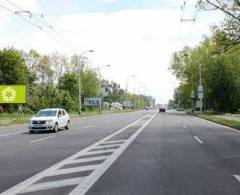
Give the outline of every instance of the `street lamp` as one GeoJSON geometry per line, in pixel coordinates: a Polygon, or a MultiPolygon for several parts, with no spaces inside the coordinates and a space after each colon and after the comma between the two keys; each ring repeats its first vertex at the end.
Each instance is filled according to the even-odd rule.
{"type": "Polygon", "coordinates": [[[144,87],[143,83],[140,82],[136,84],[140,85],[139,86],[138,91],[139,97],[140,95],[140,100],[139,105],[142,110],[143,106],[143,94],[141,94],[141,90],[143,92],[144,87]]]}
{"type": "Polygon", "coordinates": [[[131,78],[135,78],[137,76],[133,75],[131,75],[127,77],[126,80],[126,89],[125,102],[125,107],[127,107],[127,96],[128,86],[128,82],[131,78]]]}
{"type": "Polygon", "coordinates": [[[99,91],[100,101],[99,108],[99,112],[101,112],[102,108],[102,94],[101,89],[102,85],[101,87],[102,82],[101,71],[101,69],[106,68],[108,68],[112,65],[101,65],[103,66],[98,66],[97,69],[98,74],[99,78],[99,91]]]}
{"type": "Polygon", "coordinates": [[[82,51],[78,57],[78,93],[79,91],[78,96],[79,94],[78,101],[79,99],[78,104],[79,104],[78,107],[78,112],[80,116],[81,113],[81,106],[82,108],[81,103],[81,74],[80,76],[81,72],[81,65],[85,64],[84,63],[83,55],[86,53],[92,53],[95,51],[93,50],[84,50],[83,53],[82,51]],[[80,64],[80,60],[81,58],[81,62],[80,64]]]}

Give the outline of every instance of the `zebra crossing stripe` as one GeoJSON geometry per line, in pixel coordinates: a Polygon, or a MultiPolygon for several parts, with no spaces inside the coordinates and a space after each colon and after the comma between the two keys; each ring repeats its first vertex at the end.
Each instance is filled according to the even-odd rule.
{"type": "MultiPolygon", "coordinates": [[[[102,144],[109,143],[125,142],[126,140],[107,141],[117,135],[136,124],[142,120],[149,116],[150,115],[145,115],[145,116],[133,122],[112,134],[95,143],[80,151],[65,159],[45,170],[16,185],[9,189],[1,193],[3,194],[0,195],[13,195],[25,192],[28,190],[34,191],[35,190],[40,190],[47,186],[50,190],[53,186],[55,188],[64,186],[72,183],[79,182],[76,184],[79,184],[89,176],[84,177],[80,177],[83,179],[77,178],[80,180],[74,179],[51,181],[45,183],[47,184],[36,183],[40,180],[47,177],[59,175],[79,172],[89,170],[94,170],[99,168],[103,163],[98,165],[91,165],[74,168],[70,168],[62,169],[60,168],[64,166],[81,159],[76,159],[82,156],[90,155],[94,154],[98,154],[100,155],[106,153],[106,150],[102,150],[105,152],[99,151],[95,151],[89,152],[93,149],[102,144]],[[36,185],[41,185],[39,186],[36,185]]],[[[119,149],[110,150],[107,150],[107,152],[111,152],[113,153],[119,149]]],[[[89,159],[91,160],[93,158],[85,158],[85,157],[82,159],[89,159]]],[[[104,156],[105,158],[108,156],[104,156]]]]}
{"type": "Polygon", "coordinates": [[[53,176],[67,174],[78,172],[93,170],[96,170],[94,169],[98,168],[99,165],[87,165],[89,166],[85,166],[73,168],[59,169],[48,175],[49,176],[53,176]]]}
{"type": "Polygon", "coordinates": [[[46,190],[62,187],[72,186],[74,185],[78,185],[83,179],[83,177],[79,177],[79,178],[66,179],[62,180],[47,182],[42,183],[34,184],[31,186],[23,190],[21,193],[26,193],[33,192],[37,191],[46,190]]]}
{"type": "Polygon", "coordinates": [[[101,156],[97,157],[94,157],[81,159],[77,159],[73,160],[67,164],[75,164],[79,163],[88,162],[100,160],[104,160],[108,157],[106,156],[101,156]]]}

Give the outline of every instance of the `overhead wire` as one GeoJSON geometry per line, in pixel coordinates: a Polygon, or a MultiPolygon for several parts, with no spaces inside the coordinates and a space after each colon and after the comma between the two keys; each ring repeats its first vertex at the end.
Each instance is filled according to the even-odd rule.
{"type": "Polygon", "coordinates": [[[202,1],[197,1],[194,6],[194,12],[192,18],[184,18],[184,13],[186,9],[187,5],[187,0],[184,0],[183,5],[181,8],[182,13],[181,14],[181,19],[180,19],[182,23],[185,22],[191,22],[191,24],[188,35],[184,44],[184,46],[188,46],[190,41],[191,41],[191,40],[193,33],[194,26],[196,25],[198,10],[199,12],[199,3],[202,1]]]}
{"type": "MultiPolygon", "coordinates": [[[[54,29],[52,25],[50,25],[44,18],[44,21],[42,20],[34,14],[32,12],[24,10],[23,8],[9,0],[5,0],[5,2],[18,9],[19,9],[19,11],[15,11],[6,6],[0,4],[0,8],[1,7],[10,12],[16,15],[23,20],[28,23],[37,28],[41,31],[43,32],[53,39],[59,44],[60,44],[59,42],[70,49],[74,51],[80,52],[79,51],[79,50],[75,45],[75,44],[70,41],[66,38],[60,33],[54,29]],[[21,13],[25,13],[28,14],[28,17],[22,16],[21,13]],[[59,37],[54,36],[53,33],[58,36],[59,37]],[[45,29],[47,28],[48,30],[45,29]],[[33,20],[34,19],[36,20],[33,20]]],[[[43,14],[42,17],[43,19],[43,14]]]]}

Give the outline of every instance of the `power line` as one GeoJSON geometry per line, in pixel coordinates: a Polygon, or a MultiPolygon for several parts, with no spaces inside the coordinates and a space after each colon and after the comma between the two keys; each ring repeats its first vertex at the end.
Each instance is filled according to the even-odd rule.
{"type": "Polygon", "coordinates": [[[181,7],[181,12],[182,12],[180,21],[183,22],[191,22],[191,25],[190,30],[188,36],[186,40],[186,43],[184,43],[185,46],[188,45],[191,39],[193,33],[194,25],[196,24],[197,14],[199,10],[199,6],[201,2],[201,0],[196,2],[194,6],[194,11],[192,17],[184,18],[184,14],[186,10],[187,6],[187,0],[184,0],[183,5],[181,7]]]}
{"type": "Polygon", "coordinates": [[[27,22],[40,30],[45,33],[54,40],[59,43],[59,41],[67,47],[73,50],[79,51],[79,50],[72,42],[67,39],[60,33],[55,30],[52,25],[51,25],[44,19],[43,21],[44,16],[42,15],[41,14],[41,19],[31,12],[32,11],[24,10],[23,8],[9,0],[5,0],[7,3],[16,8],[20,10],[19,11],[15,11],[6,6],[2,5],[0,5],[0,7],[1,7],[12,13],[13,13],[19,17],[26,22],[27,22]],[[48,30],[51,31],[58,36],[58,38],[49,32],[48,31],[48,30]],[[21,15],[23,14],[27,14],[27,18],[21,15]],[[46,28],[49,30],[44,29],[46,28]],[[34,21],[32,20],[35,19],[34,21]]]}

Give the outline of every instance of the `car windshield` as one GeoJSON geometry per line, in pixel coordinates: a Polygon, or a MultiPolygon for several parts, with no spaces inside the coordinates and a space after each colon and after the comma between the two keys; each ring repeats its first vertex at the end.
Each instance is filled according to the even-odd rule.
{"type": "Polygon", "coordinates": [[[39,111],[36,115],[36,117],[50,116],[56,116],[56,112],[58,111],[54,110],[41,110],[43,111],[39,111]]]}

